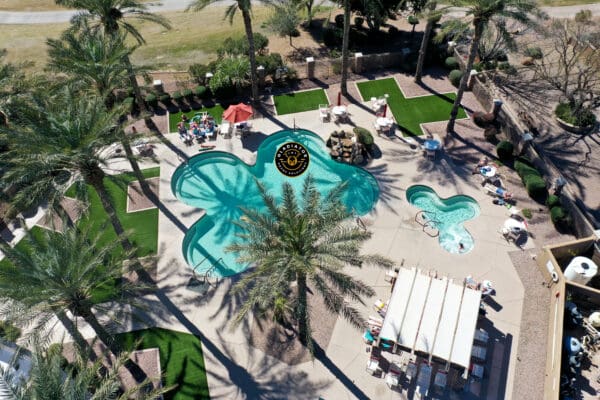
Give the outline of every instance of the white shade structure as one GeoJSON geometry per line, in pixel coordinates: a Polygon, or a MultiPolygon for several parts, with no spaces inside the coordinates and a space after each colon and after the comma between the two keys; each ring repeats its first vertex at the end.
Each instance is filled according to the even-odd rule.
{"type": "Polygon", "coordinates": [[[411,351],[426,353],[465,368],[469,367],[481,297],[481,292],[455,283],[451,280],[434,278],[415,269],[400,268],[380,334],[380,338],[393,341],[399,346],[411,351]]]}

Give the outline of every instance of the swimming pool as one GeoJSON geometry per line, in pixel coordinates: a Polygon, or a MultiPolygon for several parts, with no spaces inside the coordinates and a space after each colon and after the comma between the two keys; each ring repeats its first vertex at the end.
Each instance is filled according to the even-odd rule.
{"type": "Polygon", "coordinates": [[[408,202],[424,211],[424,219],[430,221],[439,232],[439,243],[442,248],[451,253],[467,253],[474,247],[474,240],[467,230],[464,228],[463,223],[478,216],[480,212],[479,204],[473,198],[463,195],[458,195],[445,199],[441,199],[432,188],[422,185],[415,185],[407,188],[406,195],[408,202]]]}
{"type": "Polygon", "coordinates": [[[283,182],[288,182],[299,192],[307,175],[311,174],[320,193],[326,193],[341,182],[347,181],[348,185],[341,199],[347,207],[360,215],[368,213],[376,204],[379,194],[379,188],[374,176],[362,169],[332,160],[323,140],[315,134],[306,130],[285,130],[273,134],[266,138],[258,148],[256,164],[250,166],[231,153],[216,151],[198,154],[177,168],[171,179],[171,189],[179,200],[194,207],[203,209],[207,212],[186,233],[182,248],[184,257],[189,266],[199,273],[205,272],[214,264],[214,275],[221,277],[234,275],[247,269],[249,265],[241,265],[236,262],[237,255],[225,251],[226,247],[232,243],[240,228],[231,221],[238,221],[242,215],[241,206],[246,208],[265,209],[254,178],[258,179],[278,201],[281,197],[281,187],[283,182]],[[292,142],[299,143],[305,147],[311,157],[307,169],[300,177],[289,177],[282,174],[275,165],[275,155],[280,146],[292,142]]]}

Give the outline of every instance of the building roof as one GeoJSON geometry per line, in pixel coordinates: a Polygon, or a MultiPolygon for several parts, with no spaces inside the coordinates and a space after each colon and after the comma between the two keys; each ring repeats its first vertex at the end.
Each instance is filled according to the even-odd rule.
{"type": "Polygon", "coordinates": [[[380,334],[381,338],[391,340],[404,348],[430,354],[465,368],[469,367],[474,336],[481,298],[481,292],[456,283],[446,278],[438,279],[422,273],[416,269],[403,269],[399,271],[380,334]]]}

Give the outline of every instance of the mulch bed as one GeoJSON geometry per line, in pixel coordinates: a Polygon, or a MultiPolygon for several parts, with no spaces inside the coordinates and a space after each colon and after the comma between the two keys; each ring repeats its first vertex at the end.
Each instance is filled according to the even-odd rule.
{"type": "MultiPolygon", "coordinates": [[[[64,197],[60,203],[61,207],[65,210],[70,220],[74,223],[78,221],[83,211],[83,204],[81,201],[68,197],[64,197]]],[[[61,216],[51,210],[49,210],[40,220],[37,224],[37,226],[50,230],[61,232],[63,231],[63,222],[61,216]]]]}
{"type": "MultiPolygon", "coordinates": [[[[260,321],[255,319],[250,330],[250,344],[266,354],[276,358],[289,365],[295,365],[312,360],[310,353],[300,342],[296,334],[291,332],[287,332],[282,328],[269,320],[260,321]]],[[[338,318],[326,309],[324,302],[321,296],[308,294],[308,302],[310,309],[311,324],[313,339],[322,349],[326,350],[329,344],[335,324],[338,318]]]]}
{"type": "MultiPolygon", "coordinates": [[[[129,184],[127,194],[127,213],[156,208],[156,206],[143,192],[139,181],[134,181],[129,184]]],[[[158,177],[145,179],[154,195],[158,197],[159,184],[160,178],[158,177]]]]}

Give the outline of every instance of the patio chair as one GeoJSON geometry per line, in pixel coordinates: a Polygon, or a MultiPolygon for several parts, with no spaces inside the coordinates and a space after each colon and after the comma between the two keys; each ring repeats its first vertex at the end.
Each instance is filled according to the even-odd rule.
{"type": "Polygon", "coordinates": [[[330,112],[329,105],[321,104],[318,106],[319,110],[319,116],[321,120],[321,122],[325,122],[330,120],[330,112]]]}
{"type": "Polygon", "coordinates": [[[231,129],[231,124],[226,120],[222,120],[221,124],[219,127],[219,133],[225,138],[231,138],[232,128],[231,129]]]}
{"type": "Polygon", "coordinates": [[[416,376],[417,374],[417,366],[415,362],[411,361],[406,365],[405,374],[406,378],[409,385],[416,376]]]}
{"type": "Polygon", "coordinates": [[[474,340],[480,342],[486,345],[489,339],[489,335],[486,330],[480,329],[478,329],[475,331],[474,340]]]}
{"type": "Polygon", "coordinates": [[[475,359],[485,362],[487,353],[487,351],[485,347],[474,345],[472,348],[471,356],[475,359]]]}
{"type": "Polygon", "coordinates": [[[366,370],[368,372],[372,375],[378,374],[381,370],[379,366],[379,358],[377,357],[372,357],[374,356],[370,357],[367,363],[366,370]]]}
{"type": "Polygon", "coordinates": [[[447,373],[444,371],[438,371],[435,376],[434,378],[433,387],[434,391],[438,393],[442,393],[444,390],[446,386],[447,380],[447,373]]]}

